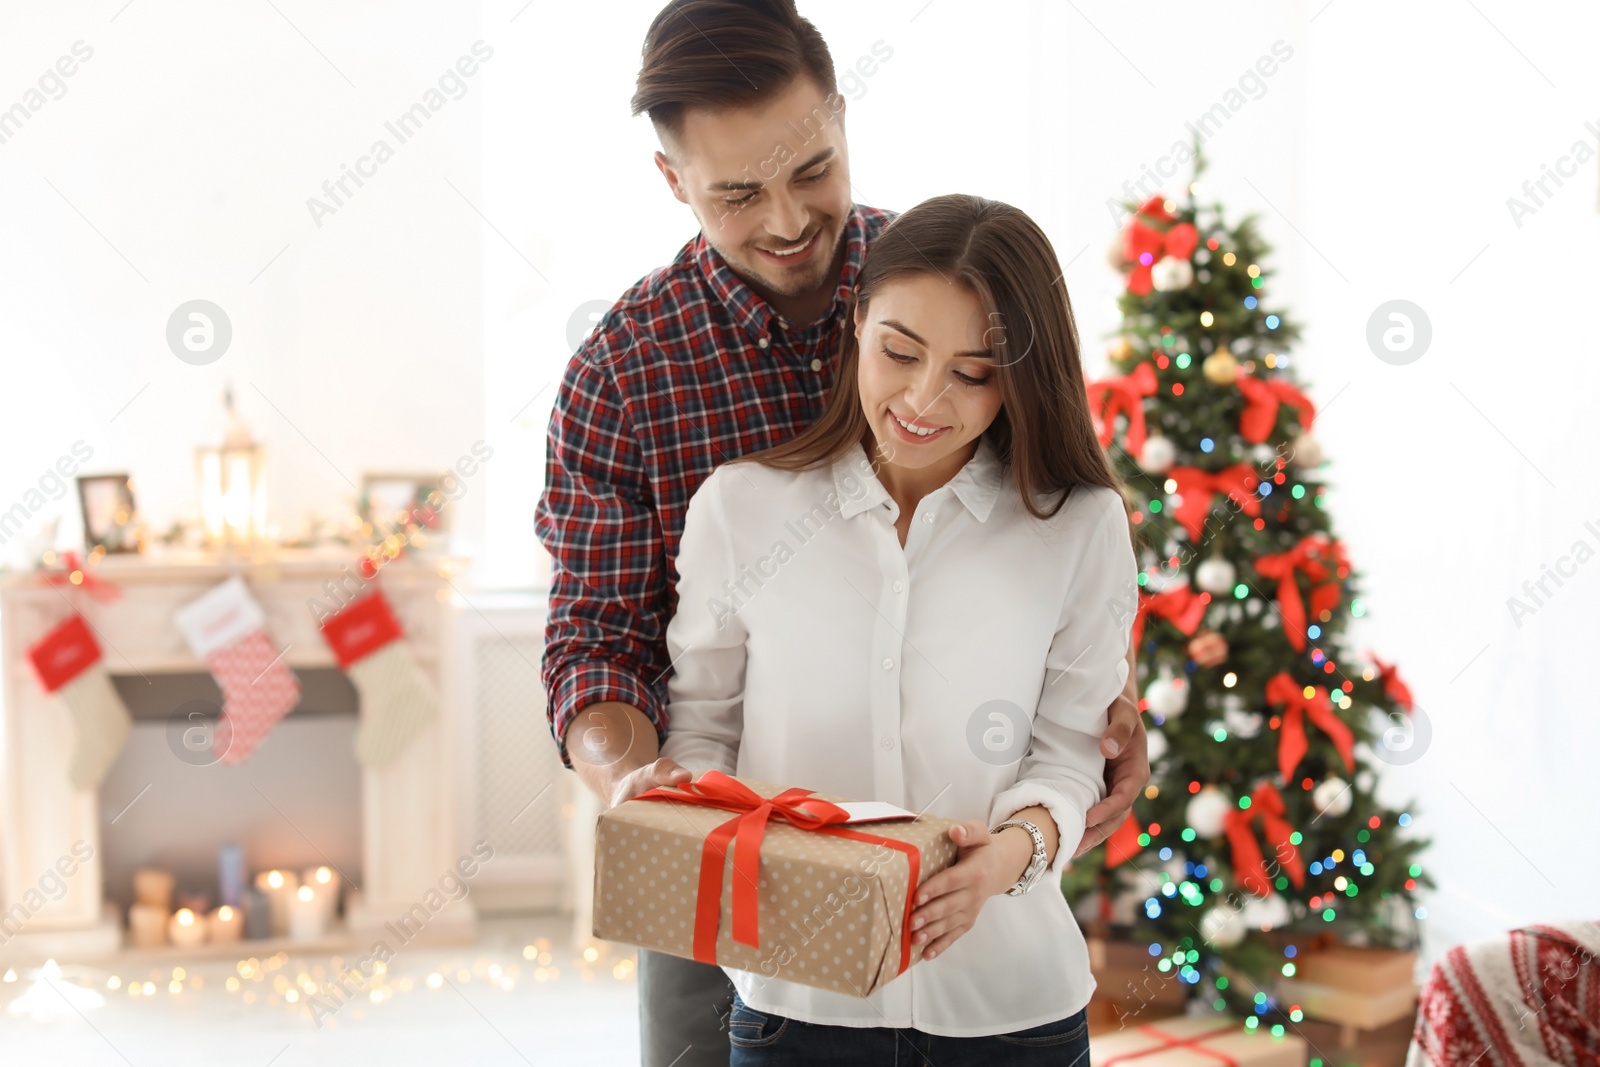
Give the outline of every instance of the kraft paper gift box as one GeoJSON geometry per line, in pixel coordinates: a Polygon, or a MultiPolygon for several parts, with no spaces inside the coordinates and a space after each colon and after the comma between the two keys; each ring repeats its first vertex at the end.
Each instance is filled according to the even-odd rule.
{"type": "MultiPolygon", "coordinates": [[[[1418,990],[1414,978],[1416,954],[1410,951],[1348,945],[1335,945],[1304,953],[1296,962],[1296,976],[1279,980],[1277,992],[1280,1001],[1299,1005],[1307,1017],[1370,1031],[1414,1014],[1418,990]]],[[[1350,1041],[1350,1034],[1342,1032],[1342,1041],[1350,1041]]]]}
{"type": "Polygon", "coordinates": [[[601,814],[597,827],[593,936],[864,998],[919,960],[922,946],[912,946],[906,929],[914,887],[955,861],[958,850],[947,834],[952,821],[926,815],[889,821],[847,821],[853,816],[870,818],[886,807],[708,772],[687,787],[652,790],[601,814]]]}
{"type": "Polygon", "coordinates": [[[1276,1037],[1266,1030],[1247,1031],[1240,1020],[1219,1012],[1213,1015],[1172,1017],[1144,1024],[1131,1024],[1118,1031],[1101,1034],[1090,1041],[1090,1067],[1304,1067],[1308,1049],[1304,1039],[1291,1034],[1276,1037]]]}

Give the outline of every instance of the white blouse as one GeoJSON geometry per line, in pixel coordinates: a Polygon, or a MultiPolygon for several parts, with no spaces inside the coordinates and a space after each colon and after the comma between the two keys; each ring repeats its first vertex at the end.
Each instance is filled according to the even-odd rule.
{"type": "Polygon", "coordinates": [[[1094,988],[1085,942],[1057,883],[1085,828],[1085,811],[1105,795],[1099,739],[1125,678],[1136,567],[1123,503],[1112,489],[1080,486],[1051,520],[1034,520],[992,445],[982,438],[973,456],[948,483],[921,499],[902,549],[894,525],[898,510],[860,444],[832,464],[802,472],[777,471],[752,462],[719,466],[690,500],[677,559],[679,605],[665,636],[675,672],[669,683],[669,726],[663,754],[697,772],[708,769],[994,826],[1026,806],[1045,805],[1057,824],[1061,844],[1048,875],[1026,895],[988,898],[973,927],[933,961],[919,962],[864,1000],[729,968],[742,1000],[761,1011],[821,1024],[915,1028],[943,1036],[983,1036],[1029,1028],[1071,1015],[1086,1005],[1094,988]]]}

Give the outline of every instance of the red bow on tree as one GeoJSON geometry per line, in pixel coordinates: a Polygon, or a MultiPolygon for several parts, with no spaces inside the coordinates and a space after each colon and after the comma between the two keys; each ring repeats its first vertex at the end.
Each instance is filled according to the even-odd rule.
{"type": "Polygon", "coordinates": [[[1128,420],[1125,442],[1127,451],[1136,458],[1145,443],[1147,431],[1142,403],[1144,397],[1154,395],[1158,387],[1155,370],[1150,363],[1141,361],[1129,375],[1087,383],[1086,388],[1091,410],[1099,412],[1101,447],[1108,447],[1114,438],[1114,421],[1117,414],[1123,414],[1128,420]]]}
{"type": "Polygon", "coordinates": [[[1186,635],[1192,635],[1200,623],[1211,598],[1209,593],[1197,593],[1187,584],[1160,593],[1148,594],[1141,591],[1138,608],[1132,629],[1132,643],[1137,646],[1141,640],[1146,616],[1151,614],[1166,619],[1186,635]]]}
{"type": "Polygon", "coordinates": [[[1412,694],[1405,682],[1401,679],[1395,665],[1385,663],[1374,655],[1368,653],[1378,672],[1378,679],[1386,696],[1409,712],[1415,708],[1412,694]]]}
{"type": "Polygon", "coordinates": [[[1248,808],[1231,810],[1224,816],[1224,829],[1231,847],[1231,860],[1235,875],[1246,890],[1258,896],[1267,897],[1273,889],[1273,880],[1252,830],[1252,823],[1259,817],[1266,842],[1273,847],[1276,864],[1286,870],[1296,889],[1303,887],[1305,873],[1298,850],[1291,840],[1293,831],[1284,816],[1286,808],[1281,795],[1271,783],[1263,782],[1252,791],[1248,808]]]}
{"type": "Polygon", "coordinates": [[[1210,511],[1216,492],[1226,493],[1246,514],[1255,517],[1260,515],[1260,500],[1254,489],[1261,479],[1249,464],[1235,464],[1213,474],[1193,467],[1172,467],[1167,476],[1176,483],[1175,492],[1182,500],[1172,507],[1172,515],[1188,532],[1191,541],[1199,541],[1206,518],[1210,511]]]}
{"type": "Polygon", "coordinates": [[[61,553],[62,570],[44,570],[38,578],[46,584],[58,586],[78,587],[100,602],[109,603],[121,597],[122,591],[115,583],[100,579],[86,566],[81,563],[74,551],[68,550],[61,553]],[[77,574],[77,580],[72,579],[77,574]]]}
{"type": "Polygon", "coordinates": [[[1322,535],[1311,535],[1304,538],[1289,552],[1259,557],[1254,563],[1255,569],[1265,577],[1278,579],[1278,602],[1286,637],[1296,652],[1306,648],[1307,610],[1296,579],[1296,573],[1302,573],[1314,584],[1310,597],[1310,614],[1320,619],[1322,611],[1332,611],[1340,602],[1340,580],[1348,574],[1348,564],[1341,544],[1322,535]]]}
{"type": "Polygon", "coordinates": [[[1287,783],[1308,749],[1304,720],[1309,717],[1332,740],[1348,771],[1353,771],[1353,735],[1351,729],[1337,717],[1327,693],[1323,687],[1304,687],[1285,672],[1279,672],[1266,685],[1265,694],[1268,705],[1284,705],[1280,730],[1279,759],[1280,772],[1287,783]],[[1306,697],[1305,688],[1313,688],[1312,696],[1306,697]]]}
{"type": "Polygon", "coordinates": [[[1190,223],[1184,222],[1161,229],[1149,224],[1146,220],[1164,224],[1172,223],[1174,216],[1165,209],[1163,198],[1156,195],[1145,202],[1126,227],[1123,236],[1123,259],[1132,265],[1127,284],[1128,290],[1140,296],[1147,295],[1152,289],[1151,269],[1154,263],[1165,255],[1189,260],[1199,243],[1198,230],[1190,223]]]}
{"type": "Polygon", "coordinates": [[[1249,443],[1262,443],[1268,438],[1276,421],[1280,404],[1287,401],[1298,410],[1302,431],[1311,431],[1316,410],[1311,400],[1289,382],[1278,378],[1264,379],[1240,373],[1236,379],[1237,386],[1245,401],[1245,408],[1240,418],[1240,435],[1249,443]]]}
{"type": "Polygon", "coordinates": [[[1106,840],[1105,865],[1109,868],[1130,860],[1142,850],[1138,839],[1143,830],[1131,810],[1121,825],[1106,840]]]}

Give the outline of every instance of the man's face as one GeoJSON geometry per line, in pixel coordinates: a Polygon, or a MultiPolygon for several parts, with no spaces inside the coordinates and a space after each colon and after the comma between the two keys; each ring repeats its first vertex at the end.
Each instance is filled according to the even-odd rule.
{"type": "Polygon", "coordinates": [[[761,103],[738,109],[689,108],[668,153],[657,152],[656,160],[678,199],[690,205],[710,243],[739,275],[770,294],[796,297],[819,290],[829,279],[851,206],[847,151],[842,125],[844,99],[836,95],[830,101],[808,77],[799,77],[784,91],[761,103]]]}

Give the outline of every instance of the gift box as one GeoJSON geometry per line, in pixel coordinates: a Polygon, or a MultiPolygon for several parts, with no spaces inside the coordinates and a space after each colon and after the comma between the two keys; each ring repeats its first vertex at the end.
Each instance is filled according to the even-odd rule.
{"type": "Polygon", "coordinates": [[[1149,955],[1148,944],[1095,936],[1086,940],[1091,971],[1096,981],[1095,994],[1117,1007],[1118,1015],[1147,1013],[1153,1008],[1159,1016],[1181,1009],[1186,999],[1185,988],[1176,976],[1176,968],[1163,973],[1157,966],[1159,960],[1149,955]]]}
{"type": "Polygon", "coordinates": [[[866,996],[899,975],[920,958],[922,946],[912,946],[908,927],[915,887],[956,860],[957,850],[947,833],[952,821],[925,815],[878,821],[887,805],[854,804],[835,796],[740,779],[711,770],[686,787],[652,790],[601,814],[596,831],[593,936],[855,996],[866,996]]]}
{"type": "Polygon", "coordinates": [[[1411,987],[1415,982],[1416,952],[1387,948],[1337,944],[1302,953],[1296,961],[1297,979],[1320,985],[1357,991],[1411,987]]]}
{"type": "Polygon", "coordinates": [[[1096,1037],[1090,1044],[1090,1067],[1217,1067],[1221,1063],[1237,1067],[1303,1067],[1308,1053],[1305,1040],[1295,1035],[1274,1036],[1265,1030],[1247,1030],[1241,1021],[1224,1013],[1202,1016],[1181,1016],[1135,1025],[1096,1037]]]}

